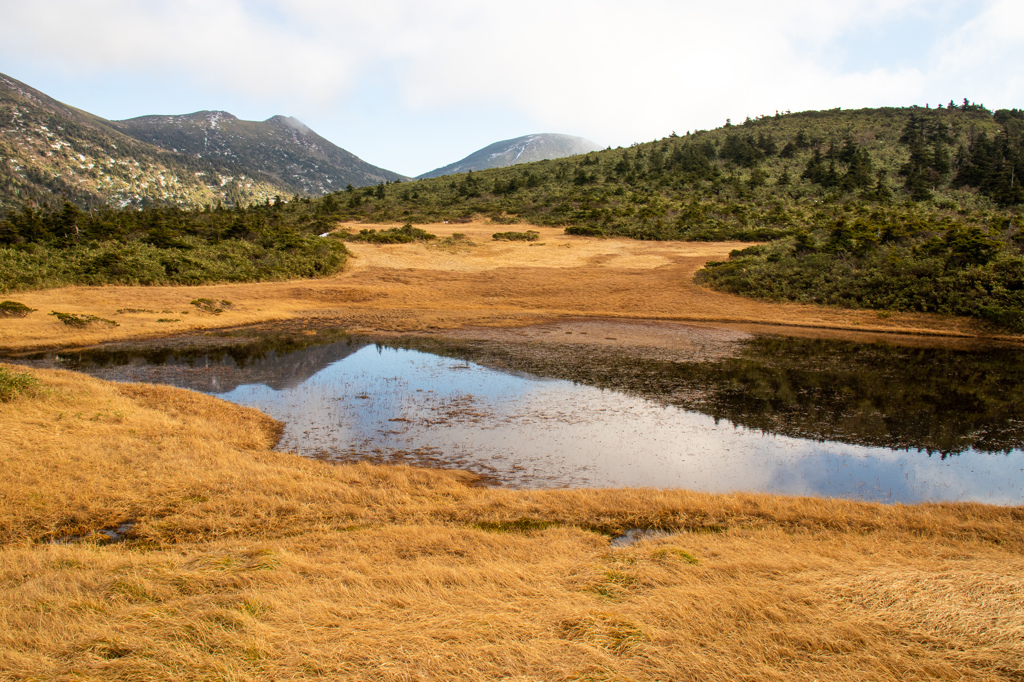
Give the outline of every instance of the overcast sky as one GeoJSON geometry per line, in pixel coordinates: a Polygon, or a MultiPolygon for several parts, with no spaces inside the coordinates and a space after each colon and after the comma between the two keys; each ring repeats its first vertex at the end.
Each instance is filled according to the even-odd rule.
{"type": "Polygon", "coordinates": [[[110,119],[221,108],[243,119],[262,120],[276,114],[295,116],[328,139],[373,164],[413,176],[457,160],[494,141],[543,131],[581,135],[607,146],[621,146],[779,111],[936,103],[967,98],[992,108],[1024,108],[1024,0],[734,0],[728,4],[679,0],[521,0],[503,3],[474,0],[251,0],[0,0],[0,71],[66,103],[110,119]]]}

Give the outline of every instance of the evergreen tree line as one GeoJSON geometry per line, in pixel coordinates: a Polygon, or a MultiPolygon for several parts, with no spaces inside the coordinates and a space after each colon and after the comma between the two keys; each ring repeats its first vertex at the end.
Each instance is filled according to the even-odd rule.
{"type": "Polygon", "coordinates": [[[275,202],[228,209],[220,205],[192,212],[175,207],[84,211],[67,202],[58,210],[26,208],[0,221],[0,291],[7,292],[25,289],[80,284],[196,284],[218,281],[255,281],[324,276],[338,271],[344,265],[348,252],[339,240],[320,238],[315,231],[327,223],[321,204],[296,198],[287,204],[278,198],[275,202]]]}
{"type": "Polygon", "coordinates": [[[1014,217],[994,217],[987,230],[977,225],[964,225],[949,218],[923,220],[909,211],[860,210],[842,213],[822,222],[817,229],[799,232],[790,238],[733,252],[728,261],[709,263],[697,279],[721,290],[771,300],[787,300],[890,311],[913,311],[977,317],[1014,331],[1024,331],[1024,238],[1014,217]]]}

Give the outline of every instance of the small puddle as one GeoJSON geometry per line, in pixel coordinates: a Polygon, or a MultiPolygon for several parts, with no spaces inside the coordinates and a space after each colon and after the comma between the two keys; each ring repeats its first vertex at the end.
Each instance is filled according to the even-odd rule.
{"type": "Polygon", "coordinates": [[[126,535],[136,523],[133,520],[119,524],[117,527],[112,527],[98,530],[86,535],[71,535],[54,538],[49,540],[49,544],[75,544],[84,541],[94,540],[106,544],[120,542],[124,540],[126,535]]]}
{"type": "Polygon", "coordinates": [[[620,535],[611,539],[609,543],[610,547],[621,548],[628,547],[641,540],[650,539],[656,539],[669,537],[673,534],[667,532],[655,529],[633,528],[620,535]]]}

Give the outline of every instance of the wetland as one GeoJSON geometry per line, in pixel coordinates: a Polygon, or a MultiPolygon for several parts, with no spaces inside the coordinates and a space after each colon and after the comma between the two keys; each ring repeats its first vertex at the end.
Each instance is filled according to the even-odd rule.
{"type": "Polygon", "coordinates": [[[0,612],[0,668],[19,678],[179,679],[185,677],[375,679],[419,670],[424,678],[535,678],[1016,679],[1020,677],[1024,530],[1021,520],[1020,338],[997,337],[975,319],[756,301],[697,287],[692,276],[708,259],[723,260],[736,245],[586,239],[541,226],[538,245],[491,242],[492,223],[431,226],[441,238],[457,230],[475,243],[458,249],[353,243],[346,271],[326,279],[192,287],[82,287],[22,292],[17,298],[36,312],[2,321],[0,348],[31,389],[0,405],[0,612]],[[117,321],[73,329],[47,313],[54,310],[117,321]],[[189,303],[200,299],[234,302],[217,314],[189,303]]]}
{"type": "Polygon", "coordinates": [[[539,325],[507,335],[485,330],[409,336],[359,336],[334,329],[270,334],[246,330],[166,342],[34,355],[26,361],[34,366],[73,369],[112,381],[162,383],[196,390],[260,410],[286,424],[277,449],[334,462],[365,461],[470,470],[485,483],[517,488],[606,487],[682,488],[712,492],[746,491],[887,502],[958,501],[1020,504],[1024,482],[1024,365],[1017,347],[981,346],[972,349],[782,336],[706,326],[583,320],[539,325]]]}

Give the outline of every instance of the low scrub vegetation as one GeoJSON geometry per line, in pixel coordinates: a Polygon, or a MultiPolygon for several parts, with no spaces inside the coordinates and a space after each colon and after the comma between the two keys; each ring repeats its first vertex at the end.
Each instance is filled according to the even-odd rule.
{"type": "Polygon", "coordinates": [[[319,277],[335,273],[344,266],[348,250],[336,240],[322,239],[315,234],[322,226],[301,199],[290,205],[282,202],[228,210],[221,207],[192,212],[174,208],[81,211],[69,203],[54,211],[25,209],[0,222],[0,292],[78,285],[128,284],[133,285],[192,285],[216,282],[265,281],[319,277]]]}
{"type": "Polygon", "coordinates": [[[853,209],[838,211],[828,223],[785,240],[732,252],[728,261],[710,263],[697,276],[698,280],[720,290],[772,300],[789,300],[892,311],[913,311],[979,317],[1012,331],[1024,331],[1024,256],[1021,252],[1024,236],[1010,228],[1008,220],[999,232],[947,219],[922,220],[905,211],[853,209]]]}
{"type": "Polygon", "coordinates": [[[10,300],[7,300],[0,302],[0,317],[25,317],[36,309],[31,308],[22,303],[10,300]]]}
{"type": "Polygon", "coordinates": [[[540,236],[538,231],[533,230],[529,230],[525,231],[511,231],[496,233],[492,235],[492,239],[496,241],[530,241],[528,242],[538,241],[540,236]]]}
{"type": "Polygon", "coordinates": [[[430,242],[429,247],[454,253],[465,252],[478,245],[465,234],[456,232],[449,236],[430,242]]]}
{"type": "Polygon", "coordinates": [[[381,244],[393,244],[429,241],[438,238],[433,234],[429,233],[422,229],[413,227],[409,222],[401,227],[377,230],[373,229],[363,229],[353,234],[341,232],[335,233],[337,237],[345,241],[381,244]]]}
{"type": "Polygon", "coordinates": [[[195,306],[198,311],[214,314],[220,314],[233,306],[232,302],[227,300],[219,300],[207,298],[200,298],[191,301],[191,305],[195,306]]]}
{"type": "Polygon", "coordinates": [[[101,323],[115,327],[119,325],[115,321],[88,314],[80,314],[52,311],[49,314],[56,317],[62,323],[67,326],[81,328],[89,326],[95,323],[101,323]]]}

